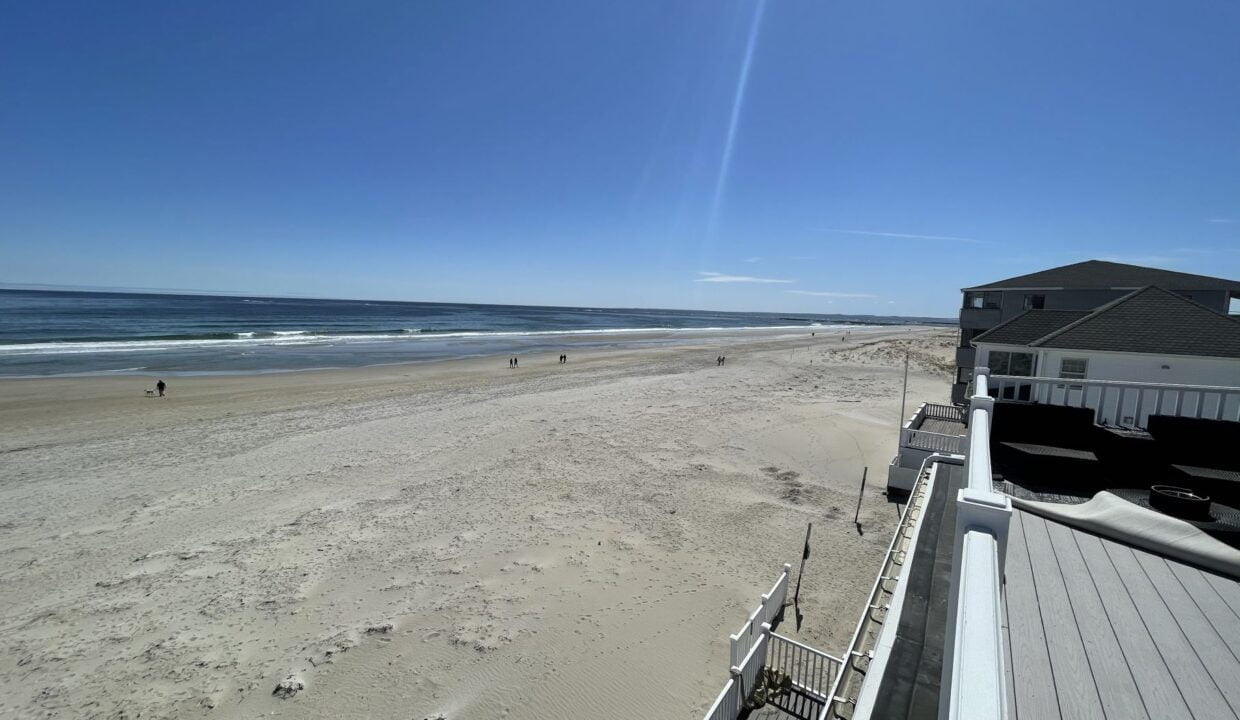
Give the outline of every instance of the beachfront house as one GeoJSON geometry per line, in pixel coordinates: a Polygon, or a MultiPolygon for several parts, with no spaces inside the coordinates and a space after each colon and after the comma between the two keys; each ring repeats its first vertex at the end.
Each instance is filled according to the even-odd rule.
{"type": "Polygon", "coordinates": [[[978,366],[976,349],[973,343],[980,335],[1031,310],[1076,311],[1092,311],[1146,286],[1157,286],[1222,314],[1240,312],[1240,281],[1231,280],[1098,260],[1090,260],[962,289],[963,301],[960,317],[960,331],[956,357],[956,379],[951,391],[952,402],[958,404],[965,402],[973,368],[978,366]]]}
{"type": "Polygon", "coordinates": [[[1031,309],[973,338],[977,366],[989,368],[992,378],[1005,378],[1002,382],[992,383],[991,392],[1000,399],[1095,408],[1095,422],[1107,425],[1145,428],[1149,415],[1169,412],[1178,403],[1180,414],[1187,408],[1195,415],[1218,419],[1236,419],[1240,414],[1240,393],[1178,393],[1174,388],[1188,385],[1240,389],[1240,321],[1172,292],[1154,286],[1137,290],[1092,311],[1031,309]]]}

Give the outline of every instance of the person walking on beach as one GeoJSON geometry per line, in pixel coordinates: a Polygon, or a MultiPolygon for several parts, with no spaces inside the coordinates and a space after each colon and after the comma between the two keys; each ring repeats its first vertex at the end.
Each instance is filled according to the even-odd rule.
{"type": "Polygon", "coordinates": [[[512,361],[513,363],[513,367],[515,368],[519,367],[518,357],[514,357],[512,361]]]}
{"type": "Polygon", "coordinates": [[[157,381],[156,388],[158,392],[158,397],[164,397],[165,395],[166,383],[161,379],[157,381]]]}

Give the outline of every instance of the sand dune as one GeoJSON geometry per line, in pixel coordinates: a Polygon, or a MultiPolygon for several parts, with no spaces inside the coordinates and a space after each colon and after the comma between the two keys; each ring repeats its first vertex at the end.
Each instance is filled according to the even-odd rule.
{"type": "Polygon", "coordinates": [[[144,399],[142,378],[11,380],[0,383],[0,629],[0,716],[47,718],[284,717],[293,718],[697,718],[726,680],[727,634],[734,631],[785,562],[797,563],[807,521],[815,523],[813,550],[802,588],[806,641],[838,654],[849,637],[898,513],[882,496],[886,464],[894,452],[904,347],[915,353],[909,401],[946,398],[951,339],[941,331],[895,329],[828,337],[728,337],[704,347],[575,353],[565,367],[548,357],[522,357],[521,370],[509,371],[504,358],[258,377],[173,379],[167,399],[144,399]],[[852,522],[862,468],[870,471],[859,535],[852,522]],[[721,347],[730,359],[723,368],[713,362],[721,347]]]}

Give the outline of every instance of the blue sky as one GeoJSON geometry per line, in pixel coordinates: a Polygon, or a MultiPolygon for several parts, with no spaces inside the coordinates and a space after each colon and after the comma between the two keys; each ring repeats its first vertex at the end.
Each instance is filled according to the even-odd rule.
{"type": "Polygon", "coordinates": [[[833,1],[567,2],[5,3],[0,19],[0,282],[174,288],[359,298],[933,315],[954,315],[964,286],[1092,257],[1240,278],[1240,4],[1227,0],[1187,2],[837,2],[833,1]]]}

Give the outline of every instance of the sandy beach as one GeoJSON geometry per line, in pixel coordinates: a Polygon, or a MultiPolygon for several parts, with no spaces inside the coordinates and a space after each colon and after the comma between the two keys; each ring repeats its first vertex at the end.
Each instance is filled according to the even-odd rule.
{"type": "Polygon", "coordinates": [[[786,562],[798,565],[807,522],[815,525],[801,592],[805,625],[780,631],[835,654],[848,642],[899,512],[885,497],[886,466],[895,451],[905,348],[913,349],[908,402],[947,401],[953,332],[902,327],[828,334],[732,334],[695,345],[573,352],[562,366],[555,352],[521,357],[516,371],[501,357],[360,369],[243,376],[169,378],[168,398],[144,397],[155,378],[96,377],[0,380],[0,716],[18,718],[512,718],[699,718],[727,679],[728,640],[786,562]],[[865,467],[870,471],[857,530],[852,518],[865,467]],[[294,693],[272,694],[291,675],[294,693]]]}

